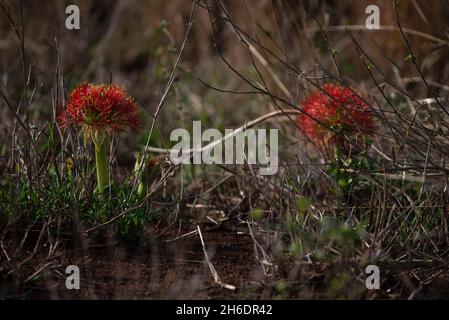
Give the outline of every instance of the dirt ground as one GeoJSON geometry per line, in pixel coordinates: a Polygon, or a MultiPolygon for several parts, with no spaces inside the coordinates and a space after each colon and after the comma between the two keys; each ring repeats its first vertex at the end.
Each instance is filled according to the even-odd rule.
{"type": "Polygon", "coordinates": [[[2,291],[6,293],[6,298],[33,299],[260,299],[287,298],[302,299],[343,297],[348,298],[402,298],[409,297],[417,299],[444,298],[449,297],[449,271],[443,267],[420,267],[401,269],[390,268],[381,289],[374,292],[364,289],[357,279],[352,279],[341,291],[332,291],[329,286],[338,270],[319,263],[304,265],[299,268],[297,264],[284,266],[288,272],[283,274],[282,267],[274,269],[271,275],[265,274],[261,263],[255,256],[254,243],[250,235],[221,228],[207,230],[205,227],[202,233],[210,262],[220,279],[221,285],[215,282],[209,265],[206,261],[202,245],[197,232],[177,240],[173,235],[141,245],[126,245],[115,240],[106,241],[106,245],[89,243],[83,248],[78,242],[71,250],[67,248],[38,275],[31,280],[24,280],[43,260],[36,259],[36,267],[28,269],[22,268],[3,278],[2,291]],[[65,286],[65,265],[73,264],[79,266],[81,276],[81,290],[68,290],[65,286]],[[278,288],[279,281],[273,281],[284,274],[286,279],[286,289],[278,288]],[[235,290],[224,288],[226,284],[235,286],[235,290]]]}
{"type": "Polygon", "coordinates": [[[236,290],[226,289],[215,283],[209,265],[205,262],[203,247],[197,234],[176,240],[170,238],[154,241],[142,246],[118,244],[114,240],[105,245],[88,245],[87,249],[77,248],[64,251],[64,257],[60,257],[65,263],[80,266],[81,286],[80,290],[66,290],[64,269],[58,266],[46,268],[36,282],[15,286],[14,283],[20,282],[18,271],[3,284],[9,283],[10,290],[16,293],[9,298],[44,299],[122,299],[150,298],[157,299],[198,299],[238,297],[243,291],[238,288],[247,287],[250,279],[262,272],[260,265],[254,258],[253,243],[250,236],[214,230],[215,231],[205,231],[203,235],[209,257],[222,283],[236,286],[236,290]]]}

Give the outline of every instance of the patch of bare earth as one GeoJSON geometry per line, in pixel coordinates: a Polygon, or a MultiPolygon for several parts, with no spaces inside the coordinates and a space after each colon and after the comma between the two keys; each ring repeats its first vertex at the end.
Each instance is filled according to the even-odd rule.
{"type": "Polygon", "coordinates": [[[298,299],[333,298],[392,298],[403,299],[408,298],[421,299],[449,297],[449,271],[443,267],[417,267],[402,269],[381,269],[387,280],[382,281],[382,289],[378,291],[367,291],[359,279],[353,278],[338,291],[331,291],[330,284],[340,271],[347,269],[344,265],[337,267],[324,263],[303,264],[282,262],[271,277],[264,274],[261,262],[255,257],[254,242],[250,235],[242,234],[222,228],[208,230],[205,227],[202,231],[206,250],[211,265],[206,261],[203,246],[197,232],[178,240],[174,235],[139,245],[126,245],[116,240],[107,240],[96,244],[88,242],[84,249],[79,244],[70,249],[66,247],[35,279],[25,281],[43,261],[36,257],[35,262],[21,268],[2,278],[3,296],[6,287],[6,298],[45,299],[234,299],[238,298],[251,299],[294,298],[298,299]],[[81,290],[68,290],[65,285],[67,275],[63,272],[68,264],[79,265],[81,276],[81,290]],[[212,264],[222,283],[236,286],[236,290],[230,290],[215,282],[210,268],[212,264]],[[279,279],[284,279],[287,285],[285,292],[277,291],[276,284],[279,279]]]}

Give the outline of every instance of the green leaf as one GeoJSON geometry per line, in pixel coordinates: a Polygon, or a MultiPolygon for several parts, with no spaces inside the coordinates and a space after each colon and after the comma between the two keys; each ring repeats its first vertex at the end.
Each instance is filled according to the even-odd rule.
{"type": "Polygon", "coordinates": [[[310,208],[312,204],[312,200],[308,197],[304,196],[300,196],[296,198],[296,207],[299,214],[304,215],[310,208]]]}
{"type": "Polygon", "coordinates": [[[257,208],[252,211],[252,216],[254,220],[259,221],[263,219],[264,215],[264,214],[263,210],[257,208]]]}
{"type": "Polygon", "coordinates": [[[414,61],[417,59],[411,54],[410,54],[404,58],[404,61],[414,61]]]}
{"type": "Polygon", "coordinates": [[[301,253],[302,251],[302,247],[300,242],[298,241],[294,241],[290,244],[289,249],[289,253],[294,257],[298,257],[301,253]]]}

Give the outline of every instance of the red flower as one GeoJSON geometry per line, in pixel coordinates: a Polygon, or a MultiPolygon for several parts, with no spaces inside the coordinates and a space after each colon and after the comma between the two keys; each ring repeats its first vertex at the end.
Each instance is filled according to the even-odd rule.
{"type": "Polygon", "coordinates": [[[60,118],[63,127],[69,123],[77,125],[84,125],[91,128],[112,130],[113,131],[121,131],[128,127],[136,130],[140,124],[136,104],[132,98],[128,96],[126,90],[120,86],[115,84],[107,85],[96,85],[89,83],[85,83],[80,85],[71,91],[65,107],[65,111],[61,113],[60,118]]]}
{"type": "Polygon", "coordinates": [[[355,92],[348,88],[331,84],[325,84],[322,89],[311,94],[302,104],[304,114],[299,114],[297,118],[298,125],[309,139],[318,145],[316,146],[326,148],[337,145],[347,149],[346,137],[368,136],[372,134],[375,127],[372,115],[369,111],[369,107],[355,92]]]}

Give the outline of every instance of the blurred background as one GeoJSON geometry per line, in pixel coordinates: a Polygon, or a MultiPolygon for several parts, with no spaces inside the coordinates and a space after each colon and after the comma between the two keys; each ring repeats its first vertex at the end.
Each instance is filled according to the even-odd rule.
{"type": "MultiPolygon", "coordinates": [[[[29,71],[29,87],[34,89],[34,102],[31,108],[31,118],[37,121],[51,120],[52,110],[49,106],[55,71],[58,65],[58,58],[54,48],[59,45],[60,65],[66,92],[82,81],[105,82],[113,81],[124,85],[140,104],[148,119],[155,111],[185,36],[192,3],[184,0],[158,1],[117,0],[41,1],[24,0],[23,15],[27,62],[32,66],[29,71]],[[65,25],[65,7],[71,4],[79,5],[81,15],[80,30],[66,30],[65,25]]],[[[380,10],[380,22],[387,30],[367,31],[364,26],[367,15],[364,9],[374,1],[289,0],[263,0],[259,1],[231,0],[223,4],[233,22],[247,34],[278,55],[285,56],[287,61],[305,73],[320,75],[325,70],[335,75],[334,63],[322,34],[323,29],[335,51],[342,78],[350,84],[370,93],[373,86],[352,40],[345,28],[349,29],[360,45],[384,73],[383,77],[415,77],[416,73],[412,65],[405,60],[409,53],[398,31],[392,1],[375,1],[380,10]]],[[[218,127],[234,127],[253,117],[264,113],[273,108],[267,100],[255,95],[219,94],[202,84],[199,80],[225,90],[244,91],[249,89],[242,79],[232,72],[217,53],[214,43],[210,15],[205,2],[199,1],[195,11],[193,25],[180,63],[174,87],[160,116],[165,131],[191,124],[192,118],[211,122],[218,127]]],[[[403,27],[414,31],[406,34],[427,79],[438,84],[446,83],[449,76],[447,19],[449,8],[447,1],[410,1],[400,1],[400,18],[403,27]]],[[[22,67],[19,43],[7,17],[2,13],[0,17],[0,81],[14,101],[20,99],[22,83],[22,67]]],[[[258,48],[270,68],[262,68],[269,89],[296,105],[307,93],[308,89],[299,76],[258,48]],[[273,74],[278,77],[284,88],[273,83],[273,74]]],[[[250,78],[256,77],[248,49],[238,38],[230,24],[217,18],[215,42],[231,66],[250,78]]],[[[20,30],[20,2],[1,0],[8,9],[20,30]]],[[[11,123],[11,113],[2,107],[0,122],[3,139],[11,123]]],[[[209,11],[217,17],[221,14],[216,1],[208,1],[209,11]]],[[[412,93],[418,97],[426,93],[418,90],[412,93]]],[[[261,66],[261,59],[255,62],[261,66]]]]}

